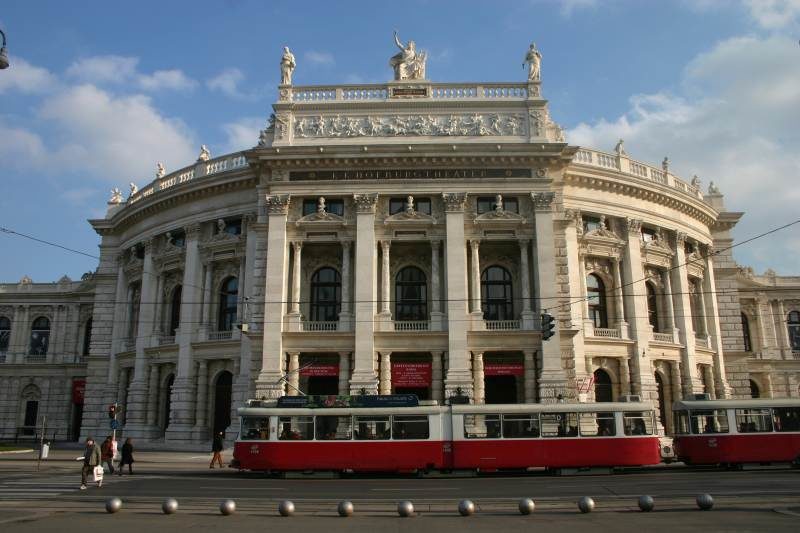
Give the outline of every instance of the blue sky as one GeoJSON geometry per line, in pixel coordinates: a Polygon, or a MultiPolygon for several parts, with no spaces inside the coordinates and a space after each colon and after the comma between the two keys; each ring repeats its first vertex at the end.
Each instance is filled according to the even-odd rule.
{"type": "MultiPolygon", "coordinates": [[[[740,240],[798,218],[800,151],[800,46],[800,0],[605,0],[338,2],[176,1],[117,2],[4,1],[0,26],[8,35],[12,68],[0,72],[0,225],[94,254],[99,240],[85,219],[102,216],[111,187],[151,181],[157,160],[165,163],[168,171],[190,164],[203,142],[216,155],[253,146],[274,100],[282,45],[290,46],[298,60],[295,84],[382,82],[392,78],[387,61],[394,52],[392,29],[429,52],[428,77],[435,81],[523,81],[522,57],[531,40],[543,51],[543,86],[553,117],[567,129],[568,142],[610,150],[621,136],[631,156],[656,164],[668,154],[676,174],[715,181],[725,195],[729,209],[747,212],[735,234],[740,240]]],[[[8,283],[29,274],[35,281],[54,281],[64,274],[74,278],[96,267],[94,260],[0,233],[0,280],[8,283]]],[[[760,271],[770,267],[784,274],[800,274],[800,225],[736,249],[737,260],[760,271]]]]}

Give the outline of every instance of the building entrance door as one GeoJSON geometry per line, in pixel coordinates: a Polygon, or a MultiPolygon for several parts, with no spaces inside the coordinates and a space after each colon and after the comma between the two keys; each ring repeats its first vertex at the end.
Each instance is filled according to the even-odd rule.
{"type": "Polygon", "coordinates": [[[74,441],[78,441],[80,438],[80,434],[83,412],[84,404],[73,404],[71,428],[70,440],[74,441]]]}
{"type": "Polygon", "coordinates": [[[224,432],[231,423],[232,380],[232,376],[231,372],[223,371],[218,376],[215,387],[214,402],[214,414],[213,435],[217,435],[220,432],[224,432]]]}
{"type": "Polygon", "coordinates": [[[511,375],[493,375],[484,377],[485,397],[485,404],[510,404],[517,403],[517,381],[515,376],[511,375]]]}
{"type": "Polygon", "coordinates": [[[338,376],[309,376],[306,394],[311,395],[338,395],[339,391],[338,386],[339,379],[338,376]]]}

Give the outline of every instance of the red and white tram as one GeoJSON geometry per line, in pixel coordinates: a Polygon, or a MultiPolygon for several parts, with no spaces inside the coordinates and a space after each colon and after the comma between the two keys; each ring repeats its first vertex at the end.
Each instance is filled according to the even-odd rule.
{"type": "Polygon", "coordinates": [[[676,433],[674,444],[678,458],[687,464],[698,465],[739,465],[749,463],[782,463],[800,460],[800,400],[782,399],[753,399],[749,400],[694,400],[678,401],[673,404],[676,433]]]}
{"type": "Polygon", "coordinates": [[[307,407],[251,406],[239,409],[241,430],[234,447],[234,466],[247,470],[276,472],[299,471],[396,472],[470,470],[484,472],[538,468],[620,467],[656,464],[660,462],[659,438],[655,431],[653,406],[643,403],[611,403],[559,404],[462,405],[422,405],[414,407],[307,407]]]}

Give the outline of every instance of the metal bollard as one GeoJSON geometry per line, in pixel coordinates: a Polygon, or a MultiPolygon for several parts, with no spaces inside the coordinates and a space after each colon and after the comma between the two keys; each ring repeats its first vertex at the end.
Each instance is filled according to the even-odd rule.
{"type": "Polygon", "coordinates": [[[226,516],[234,514],[236,510],[236,504],[234,500],[230,499],[225,499],[220,503],[219,508],[221,514],[226,516]]]}
{"type": "Polygon", "coordinates": [[[162,504],[162,510],[164,514],[171,514],[175,513],[178,509],[178,501],[173,498],[167,498],[162,504]]]}
{"type": "Polygon", "coordinates": [[[705,493],[697,496],[696,501],[697,506],[702,510],[710,510],[713,508],[714,502],[713,498],[709,493],[705,493]]]}
{"type": "Polygon", "coordinates": [[[414,507],[412,501],[402,501],[398,503],[397,509],[399,516],[404,517],[410,517],[414,515],[414,507]]]}
{"type": "Polygon", "coordinates": [[[337,511],[340,517],[349,517],[353,515],[354,511],[354,507],[352,502],[348,501],[342,501],[338,504],[337,511]]]}
{"type": "Polygon", "coordinates": [[[122,504],[122,500],[117,497],[113,497],[106,500],[105,504],[105,508],[108,513],[112,514],[117,512],[121,510],[122,504]]]}
{"type": "Polygon", "coordinates": [[[654,508],[654,500],[651,496],[647,495],[643,495],[638,498],[638,506],[642,512],[651,512],[654,508]]]}
{"type": "Polygon", "coordinates": [[[529,498],[524,498],[519,501],[518,507],[520,513],[524,515],[528,515],[534,512],[535,508],[535,504],[533,500],[529,498]]]}
{"type": "Polygon", "coordinates": [[[593,511],[595,507],[595,502],[591,497],[585,496],[579,499],[578,503],[578,507],[581,513],[589,513],[593,511]]]}
{"type": "Polygon", "coordinates": [[[460,501],[458,507],[458,511],[461,516],[469,516],[474,514],[476,508],[474,503],[471,500],[465,499],[460,501]]]}
{"type": "Polygon", "coordinates": [[[292,501],[286,500],[279,502],[278,511],[281,516],[286,517],[293,515],[295,511],[295,507],[292,501]]]}

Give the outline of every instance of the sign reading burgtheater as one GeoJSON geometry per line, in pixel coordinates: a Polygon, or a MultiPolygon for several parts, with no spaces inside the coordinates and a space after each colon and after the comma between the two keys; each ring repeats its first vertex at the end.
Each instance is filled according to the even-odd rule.
{"type": "Polygon", "coordinates": [[[531,169],[518,168],[506,169],[461,169],[437,168],[435,169],[366,169],[342,170],[292,171],[289,175],[289,181],[326,180],[358,180],[409,179],[459,179],[508,178],[531,178],[531,169]]]}

